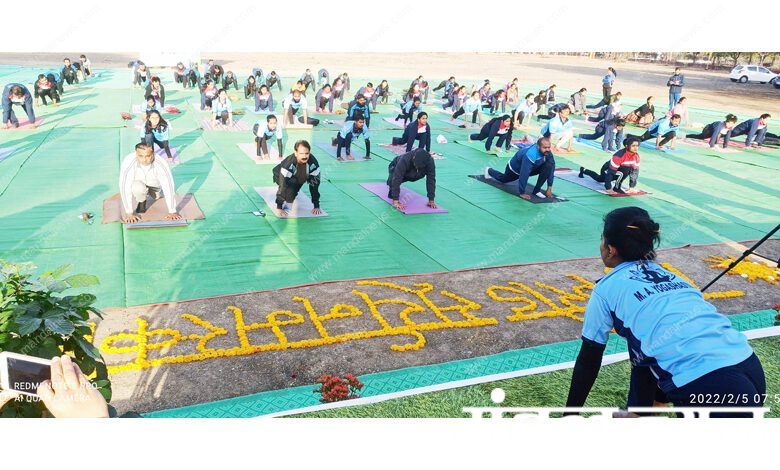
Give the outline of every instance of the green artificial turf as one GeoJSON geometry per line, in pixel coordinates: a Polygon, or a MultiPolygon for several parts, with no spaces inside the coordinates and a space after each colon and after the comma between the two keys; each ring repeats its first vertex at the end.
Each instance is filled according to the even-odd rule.
{"type": "MultiPolygon", "coordinates": [[[[501,388],[505,393],[505,399],[501,406],[522,407],[564,407],[571,378],[571,368],[543,374],[533,375],[430,393],[399,398],[373,404],[319,411],[293,416],[308,418],[449,418],[469,417],[461,410],[465,407],[497,407],[490,399],[492,389],[501,388]]],[[[627,360],[602,367],[585,407],[624,407],[627,399],[628,377],[631,371],[627,360]]],[[[764,368],[767,385],[767,394],[771,402],[764,404],[772,409],[765,417],[780,418],[780,337],[770,337],[750,341],[764,368]]]]}

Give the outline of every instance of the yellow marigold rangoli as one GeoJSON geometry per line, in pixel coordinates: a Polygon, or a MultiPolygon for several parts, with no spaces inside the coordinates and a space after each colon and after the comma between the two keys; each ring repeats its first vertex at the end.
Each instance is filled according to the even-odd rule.
{"type": "MultiPolygon", "coordinates": [[[[398,338],[388,349],[399,352],[421,350],[427,343],[425,332],[458,328],[476,328],[499,325],[501,317],[510,323],[558,317],[565,317],[581,323],[594,283],[574,274],[567,274],[567,282],[557,285],[540,282],[530,284],[514,281],[485,287],[482,303],[448,290],[437,290],[433,284],[425,282],[405,286],[390,282],[372,280],[358,281],[350,293],[353,297],[352,303],[338,303],[325,308],[316,307],[315,299],[298,296],[289,299],[295,304],[291,310],[276,310],[260,316],[254,311],[246,315],[260,321],[246,321],[244,310],[236,306],[228,306],[225,312],[227,321],[220,319],[218,325],[191,313],[181,313],[176,328],[150,328],[148,319],[136,317],[136,331],[125,331],[106,336],[99,344],[100,351],[107,356],[108,368],[110,374],[154,368],[167,364],[189,363],[217,358],[243,356],[266,352],[318,347],[353,341],[377,338],[398,338]],[[474,314],[488,306],[498,317],[474,314]],[[360,329],[350,330],[352,320],[362,321],[360,329]]],[[[705,292],[705,298],[710,299],[744,296],[743,291],[705,292]]],[[[694,285],[688,277],[668,263],[662,263],[664,267],[694,285]]]]}
{"type": "MultiPolygon", "coordinates": [[[[768,264],[763,264],[747,260],[742,260],[727,273],[730,275],[738,275],[746,279],[750,282],[755,282],[756,279],[760,279],[770,284],[777,285],[777,279],[780,274],[780,270],[768,264]]],[[[729,265],[737,259],[731,256],[724,258],[717,256],[710,256],[705,261],[709,263],[711,268],[716,269],[727,269],[729,265]]]]}

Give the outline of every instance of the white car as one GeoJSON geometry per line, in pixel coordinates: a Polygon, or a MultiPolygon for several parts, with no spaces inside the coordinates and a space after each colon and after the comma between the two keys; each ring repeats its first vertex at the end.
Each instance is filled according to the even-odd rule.
{"type": "Polygon", "coordinates": [[[745,83],[749,81],[762,83],[773,82],[779,75],[764,67],[755,65],[738,65],[731,70],[729,77],[732,82],[736,82],[745,83]]]}

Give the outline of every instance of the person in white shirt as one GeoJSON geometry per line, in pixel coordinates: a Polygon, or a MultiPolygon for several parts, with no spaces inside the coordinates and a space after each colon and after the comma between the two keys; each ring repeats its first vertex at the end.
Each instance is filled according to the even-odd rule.
{"type": "Polygon", "coordinates": [[[285,125],[294,125],[298,124],[294,120],[294,116],[297,115],[298,111],[302,111],[302,123],[308,123],[308,119],[307,102],[306,97],[302,95],[300,91],[295,90],[283,100],[283,107],[285,118],[285,125]]]}
{"type": "Polygon", "coordinates": [[[119,188],[123,209],[126,216],[123,220],[124,223],[135,223],[142,219],[141,214],[146,211],[148,195],[157,199],[164,197],[169,212],[165,220],[182,220],[181,215],[177,212],[173,178],[169,165],[165,159],[156,159],[151,146],[145,143],[140,143],[135,146],[135,152],[126,156],[121,163],[119,181],[119,188]]]}
{"type": "Polygon", "coordinates": [[[253,127],[253,131],[255,138],[257,153],[257,160],[263,159],[270,160],[270,155],[268,147],[268,141],[276,140],[278,148],[278,158],[283,158],[283,135],[282,126],[278,124],[276,116],[270,113],[264,121],[260,120],[253,127]]]}

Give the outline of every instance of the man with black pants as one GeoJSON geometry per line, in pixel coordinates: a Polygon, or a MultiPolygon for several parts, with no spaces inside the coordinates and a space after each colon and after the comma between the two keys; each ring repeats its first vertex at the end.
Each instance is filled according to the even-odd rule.
{"type": "Polygon", "coordinates": [[[63,61],[64,65],[61,70],[61,81],[66,82],[70,85],[79,83],[76,67],[72,64],[69,58],[65,58],[63,61]]]}
{"type": "Polygon", "coordinates": [[[436,180],[435,163],[430,153],[420,148],[393,158],[388,167],[389,176],[387,182],[389,189],[388,196],[392,201],[393,207],[399,210],[404,210],[406,207],[404,203],[399,200],[400,196],[400,187],[403,182],[412,181],[417,181],[425,177],[428,201],[427,206],[434,209],[438,207],[435,201],[435,194],[436,180]]]}
{"type": "Polygon", "coordinates": [[[335,144],[337,147],[336,159],[340,161],[344,161],[341,155],[342,148],[346,149],[346,160],[355,160],[351,153],[351,146],[352,142],[362,136],[365,142],[366,152],[365,160],[370,160],[370,134],[364,118],[361,116],[353,121],[347,121],[335,138],[335,144]]]}

